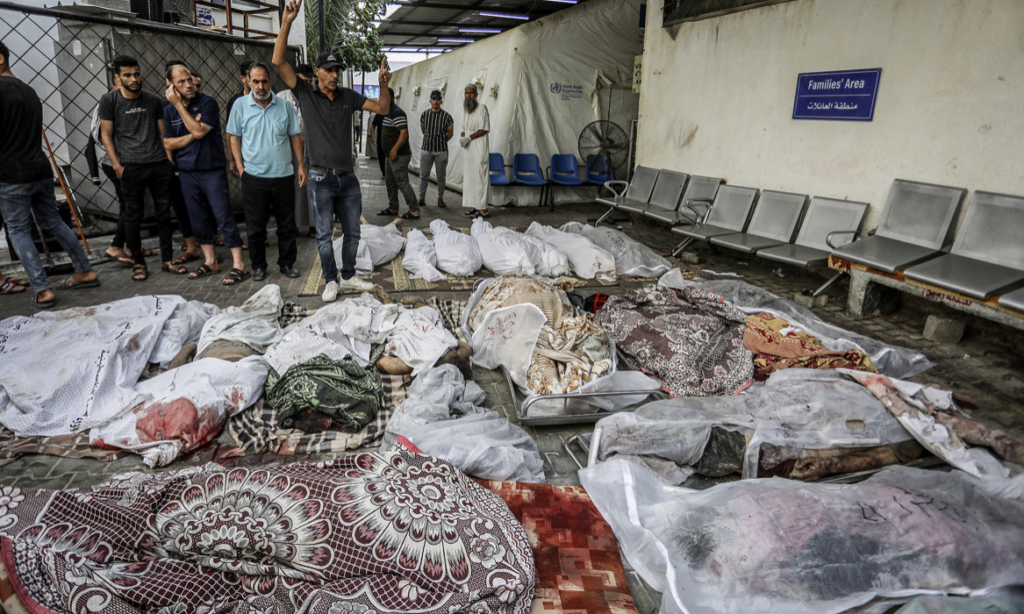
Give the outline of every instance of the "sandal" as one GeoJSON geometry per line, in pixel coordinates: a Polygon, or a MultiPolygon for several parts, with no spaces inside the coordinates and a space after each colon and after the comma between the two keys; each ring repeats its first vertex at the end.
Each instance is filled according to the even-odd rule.
{"type": "Polygon", "coordinates": [[[445,208],[447,207],[446,203],[443,200],[439,199],[438,200],[437,206],[440,208],[445,208]]]}
{"type": "Polygon", "coordinates": [[[382,216],[398,216],[400,212],[399,211],[388,208],[377,213],[377,215],[382,216]]]}
{"type": "Polygon", "coordinates": [[[56,297],[48,301],[39,301],[39,295],[38,293],[32,296],[32,301],[38,309],[48,309],[53,307],[56,302],[56,297]]]}
{"type": "Polygon", "coordinates": [[[142,251],[143,257],[151,257],[155,255],[155,251],[148,249],[143,249],[142,251]]]}
{"type": "Polygon", "coordinates": [[[17,279],[7,278],[0,286],[0,295],[20,293],[26,291],[25,287],[19,284],[17,279]]]}
{"type": "Polygon", "coordinates": [[[134,266],[134,261],[132,257],[127,254],[123,252],[115,256],[109,256],[112,260],[124,265],[130,266],[134,266]]]}
{"type": "Polygon", "coordinates": [[[485,218],[490,216],[491,215],[489,211],[485,212],[479,211],[475,211],[475,212],[472,216],[473,219],[480,218],[485,218]]]}
{"type": "Polygon", "coordinates": [[[181,256],[172,262],[172,264],[177,265],[181,265],[197,260],[202,259],[204,256],[201,254],[198,255],[194,254],[190,254],[186,252],[181,256]]]}
{"type": "Polygon", "coordinates": [[[213,269],[204,263],[196,269],[187,275],[191,279],[198,279],[207,275],[213,272],[213,269]]]}
{"type": "Polygon", "coordinates": [[[132,281],[143,281],[148,279],[148,270],[145,264],[137,264],[132,267],[132,281]]]}
{"type": "Polygon", "coordinates": [[[417,213],[408,212],[400,216],[401,219],[408,220],[413,220],[420,219],[421,215],[417,213]]]}
{"type": "Polygon", "coordinates": [[[189,272],[185,266],[179,264],[164,262],[161,266],[162,271],[174,274],[179,275],[187,274],[189,272]]]}
{"type": "Polygon", "coordinates": [[[242,271],[236,268],[232,268],[227,276],[222,281],[223,285],[230,286],[236,285],[251,277],[251,272],[247,271],[242,271]]]}
{"type": "Polygon", "coordinates": [[[61,282],[58,287],[65,289],[80,289],[93,287],[97,287],[101,285],[100,279],[98,277],[92,280],[86,281],[80,281],[76,280],[72,277],[69,277],[61,282]]]}
{"type": "Polygon", "coordinates": [[[466,212],[465,211],[465,215],[471,217],[475,216],[478,212],[478,210],[474,208],[472,208],[466,212]]]}

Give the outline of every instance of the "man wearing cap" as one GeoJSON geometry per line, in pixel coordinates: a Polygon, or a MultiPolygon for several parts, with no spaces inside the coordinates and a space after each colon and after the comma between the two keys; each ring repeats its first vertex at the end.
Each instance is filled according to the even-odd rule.
{"type": "Polygon", "coordinates": [[[442,95],[439,90],[433,90],[430,95],[430,109],[424,111],[421,115],[421,128],[423,136],[421,148],[420,167],[419,206],[426,207],[425,198],[432,165],[436,171],[436,177],[438,188],[438,206],[442,208],[447,207],[443,200],[448,158],[447,142],[452,138],[454,125],[452,115],[441,109],[442,95]]]}
{"type": "Polygon", "coordinates": [[[340,64],[334,54],[325,51],[318,56],[315,65],[316,81],[308,83],[298,77],[287,61],[287,46],[290,29],[301,8],[301,0],[287,3],[282,13],[281,26],[274,48],[273,62],[288,88],[293,91],[302,112],[311,199],[314,207],[319,255],[326,286],[322,297],[325,302],[335,301],[339,292],[368,292],[373,290],[373,285],[355,276],[355,261],[360,237],[361,193],[359,183],[354,173],[352,150],[352,114],[360,109],[386,115],[391,109],[391,97],[387,90],[392,74],[386,69],[386,58],[382,58],[379,74],[381,93],[378,101],[373,101],[350,89],[338,87],[340,64]],[[344,235],[340,278],[332,244],[334,216],[340,219],[344,235]]]}
{"type": "Polygon", "coordinates": [[[465,86],[464,114],[463,129],[461,133],[460,144],[465,150],[463,157],[463,207],[470,209],[465,214],[473,218],[489,216],[488,206],[489,200],[489,114],[486,106],[477,102],[478,88],[473,82],[465,86]]]}
{"type": "Polygon", "coordinates": [[[409,139],[408,118],[404,110],[394,103],[394,91],[388,90],[392,101],[390,112],[384,117],[382,128],[382,146],[386,156],[385,163],[385,180],[389,203],[388,207],[377,214],[384,216],[398,216],[400,212],[399,194],[400,190],[404,196],[409,209],[408,213],[401,215],[402,219],[419,219],[420,213],[415,193],[410,184],[408,167],[412,154],[409,139]]]}

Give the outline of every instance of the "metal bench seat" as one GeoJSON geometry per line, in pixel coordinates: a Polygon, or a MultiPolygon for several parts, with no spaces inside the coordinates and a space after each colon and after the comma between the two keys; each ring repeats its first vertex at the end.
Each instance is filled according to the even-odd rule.
{"type": "Polygon", "coordinates": [[[619,210],[646,215],[651,212],[667,215],[674,215],[679,206],[683,193],[690,178],[688,174],[674,172],[663,169],[658,172],[657,180],[647,203],[641,204],[633,202],[619,206],[619,210]]]}
{"type": "Polygon", "coordinates": [[[998,305],[1023,313],[1024,313],[1024,288],[1002,295],[998,301],[998,305]]]}
{"type": "Polygon", "coordinates": [[[897,179],[893,183],[875,235],[839,248],[833,252],[835,256],[889,273],[896,273],[921,262],[941,255],[941,250],[950,243],[954,218],[966,193],[965,189],[927,184],[897,179]]]}
{"type": "Polygon", "coordinates": [[[649,207],[643,214],[647,217],[671,225],[697,223],[704,217],[712,205],[719,189],[724,180],[716,177],[692,176],[686,185],[680,202],[677,207],[671,210],[653,207],[649,207]]]}
{"type": "Polygon", "coordinates": [[[858,236],[862,222],[868,208],[868,203],[838,200],[822,197],[814,197],[809,204],[798,234],[794,243],[757,250],[758,257],[806,268],[826,264],[830,254],[834,249],[851,242],[858,236]]]}
{"type": "Polygon", "coordinates": [[[646,205],[650,199],[659,174],[658,170],[647,167],[639,166],[634,172],[633,178],[628,184],[624,181],[612,180],[606,182],[605,187],[612,190],[614,185],[625,187],[624,192],[617,194],[615,198],[598,198],[597,202],[609,206],[608,211],[595,221],[595,227],[608,218],[615,210],[625,206],[635,207],[642,203],[646,205]]]}
{"type": "Polygon", "coordinates": [[[754,253],[762,249],[790,243],[793,239],[808,196],[803,194],[797,194],[768,190],[763,190],[761,194],[756,208],[752,216],[746,232],[715,236],[709,241],[713,244],[748,253],[754,253]]]}
{"type": "Polygon", "coordinates": [[[905,278],[957,292],[983,301],[1024,283],[1024,198],[981,191],[976,191],[973,195],[950,252],[907,269],[904,273],[905,278]]]}
{"type": "Polygon", "coordinates": [[[699,223],[689,225],[675,226],[670,231],[687,237],[673,251],[673,255],[677,255],[694,240],[708,241],[711,237],[744,231],[758,193],[757,188],[724,185],[718,189],[712,206],[699,223]]]}

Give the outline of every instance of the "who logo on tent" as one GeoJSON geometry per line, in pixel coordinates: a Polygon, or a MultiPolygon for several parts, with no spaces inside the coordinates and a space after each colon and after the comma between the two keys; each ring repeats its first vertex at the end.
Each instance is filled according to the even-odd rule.
{"type": "Polygon", "coordinates": [[[557,94],[561,93],[562,89],[562,85],[556,82],[552,83],[551,82],[550,89],[551,93],[557,94]]]}

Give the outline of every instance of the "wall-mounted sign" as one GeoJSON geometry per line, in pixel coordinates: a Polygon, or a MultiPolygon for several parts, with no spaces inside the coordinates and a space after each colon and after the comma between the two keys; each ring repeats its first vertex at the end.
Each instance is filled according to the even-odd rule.
{"type": "Polygon", "coordinates": [[[880,78],[881,68],[862,70],[810,73],[799,73],[792,119],[844,120],[849,121],[872,121],[880,78]]]}
{"type": "Polygon", "coordinates": [[[211,27],[215,25],[212,9],[209,7],[200,6],[196,8],[196,14],[197,26],[202,27],[211,27]]]}

